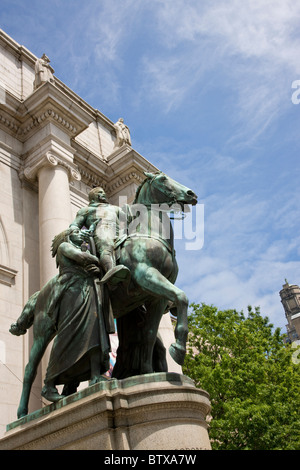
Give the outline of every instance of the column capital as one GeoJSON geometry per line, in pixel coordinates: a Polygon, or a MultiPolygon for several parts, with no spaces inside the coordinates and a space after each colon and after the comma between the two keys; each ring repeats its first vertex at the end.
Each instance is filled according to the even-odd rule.
{"type": "Polygon", "coordinates": [[[20,172],[20,178],[24,177],[31,182],[34,182],[38,177],[39,172],[42,168],[49,167],[54,169],[55,167],[59,166],[63,167],[66,171],[68,175],[70,181],[74,180],[79,181],[81,178],[80,172],[78,170],[76,165],[70,160],[65,158],[61,155],[57,155],[57,151],[56,153],[49,151],[43,154],[27,160],[24,165],[20,172]]]}

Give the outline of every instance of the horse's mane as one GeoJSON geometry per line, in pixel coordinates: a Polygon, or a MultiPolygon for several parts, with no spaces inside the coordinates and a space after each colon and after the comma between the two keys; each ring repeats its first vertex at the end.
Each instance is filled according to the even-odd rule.
{"type": "Polygon", "coordinates": [[[137,202],[138,197],[140,194],[141,190],[145,184],[145,183],[150,181],[151,183],[155,178],[155,177],[161,173],[161,171],[159,171],[153,174],[149,173],[148,172],[147,176],[138,187],[136,191],[135,198],[133,202],[133,204],[136,204],[137,202]]]}
{"type": "Polygon", "coordinates": [[[136,204],[137,200],[138,197],[142,188],[148,179],[148,178],[144,180],[138,187],[136,191],[135,198],[133,202],[133,204],[136,204]]]}

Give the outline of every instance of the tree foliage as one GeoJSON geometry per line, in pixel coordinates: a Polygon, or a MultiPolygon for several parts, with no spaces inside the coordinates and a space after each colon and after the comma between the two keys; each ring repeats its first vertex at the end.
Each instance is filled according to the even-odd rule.
{"type": "Polygon", "coordinates": [[[189,343],[183,372],[194,380],[197,387],[204,389],[209,393],[212,407],[209,433],[213,449],[236,450],[300,450],[300,364],[295,363],[292,359],[293,348],[284,342],[284,338],[279,329],[274,329],[268,318],[261,315],[259,308],[248,307],[247,315],[233,310],[219,310],[213,306],[192,304],[189,319],[189,343]]]}

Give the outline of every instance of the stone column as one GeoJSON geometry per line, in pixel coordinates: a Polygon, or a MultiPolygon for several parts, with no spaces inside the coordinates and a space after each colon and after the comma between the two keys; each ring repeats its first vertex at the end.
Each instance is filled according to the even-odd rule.
{"type": "Polygon", "coordinates": [[[54,236],[67,229],[71,221],[71,208],[69,188],[69,180],[68,169],[66,166],[58,165],[58,160],[53,156],[47,154],[48,165],[42,166],[38,173],[39,191],[39,229],[40,251],[40,283],[41,287],[57,273],[56,263],[51,254],[51,247],[54,236]]]}
{"type": "Polygon", "coordinates": [[[40,256],[40,287],[42,288],[51,278],[57,274],[56,261],[52,258],[51,247],[53,238],[62,231],[67,229],[72,219],[69,185],[69,179],[80,179],[80,175],[73,164],[55,156],[50,152],[48,152],[33,165],[25,168],[24,173],[25,177],[30,180],[38,179],[39,207],[39,234],[40,256]]]}

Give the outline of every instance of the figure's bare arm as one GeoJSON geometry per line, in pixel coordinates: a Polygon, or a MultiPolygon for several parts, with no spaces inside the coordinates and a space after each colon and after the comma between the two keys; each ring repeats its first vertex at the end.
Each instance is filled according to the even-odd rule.
{"type": "Polygon", "coordinates": [[[92,264],[99,265],[99,261],[97,257],[88,252],[83,252],[79,250],[70,244],[71,243],[64,242],[59,246],[57,255],[59,256],[63,255],[67,258],[71,259],[80,265],[84,267],[87,265],[92,264]]]}
{"type": "Polygon", "coordinates": [[[128,215],[128,211],[127,204],[121,208],[118,208],[117,213],[117,222],[120,233],[125,231],[127,228],[129,222],[128,215]]]}
{"type": "Polygon", "coordinates": [[[82,228],[85,224],[88,212],[87,213],[87,209],[83,208],[78,211],[75,218],[69,227],[71,228],[74,227],[82,228]]]}

